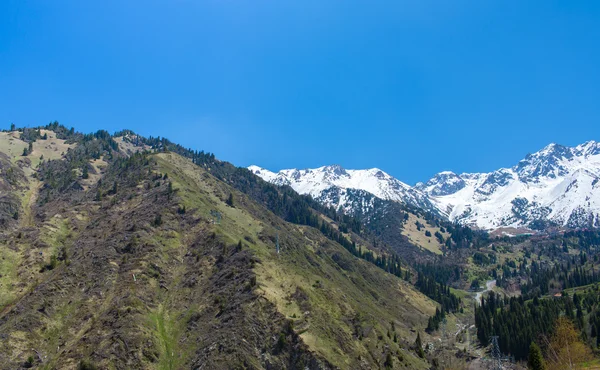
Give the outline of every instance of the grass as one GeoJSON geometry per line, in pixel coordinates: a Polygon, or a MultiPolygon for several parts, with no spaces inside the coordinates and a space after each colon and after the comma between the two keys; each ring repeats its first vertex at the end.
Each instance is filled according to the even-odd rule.
{"type": "Polygon", "coordinates": [[[32,209],[36,202],[41,184],[38,180],[33,178],[29,178],[27,189],[23,193],[21,197],[21,201],[23,213],[20,217],[20,221],[21,225],[28,226],[34,226],[34,220],[33,216],[32,209]]]}
{"type": "Polygon", "coordinates": [[[583,286],[581,286],[572,288],[564,289],[564,292],[568,293],[571,297],[575,292],[580,292],[588,290],[588,289],[600,286],[600,283],[593,283],[583,286]]]}
{"type": "Polygon", "coordinates": [[[436,232],[440,232],[446,239],[450,236],[448,233],[441,233],[440,229],[429,225],[425,219],[418,217],[411,213],[409,213],[409,218],[404,225],[402,233],[407,236],[412,243],[433,253],[440,255],[442,254],[442,248],[445,246],[439,242],[435,235],[436,232]],[[417,229],[416,222],[418,221],[423,225],[420,231],[417,229]],[[430,232],[432,236],[428,237],[425,234],[426,230],[430,232]]]}
{"type": "Polygon", "coordinates": [[[108,165],[108,162],[105,161],[104,158],[100,158],[89,161],[89,164],[93,167],[94,171],[90,171],[88,174],[89,178],[80,180],[83,187],[85,191],[89,189],[100,180],[104,171],[108,165]]]}
{"type": "Polygon", "coordinates": [[[0,310],[4,307],[12,302],[17,296],[15,291],[17,284],[19,281],[17,271],[21,261],[21,258],[19,253],[10,249],[5,244],[0,247],[0,310]]]}
{"type": "Polygon", "coordinates": [[[158,243],[161,256],[163,260],[167,260],[170,253],[177,252],[181,245],[181,235],[177,231],[173,230],[168,230],[157,233],[152,236],[152,240],[158,243]]]}
{"type": "MultiPolygon", "coordinates": [[[[66,144],[65,140],[56,138],[56,133],[46,130],[41,130],[42,135],[47,134],[49,139],[45,140],[38,139],[33,144],[33,151],[27,157],[31,162],[31,167],[36,169],[43,157],[44,160],[59,159],[66,153],[68,149],[74,146],[71,144],[66,144]]],[[[0,132],[0,151],[10,156],[13,162],[25,158],[22,151],[28,147],[28,143],[20,139],[20,132],[0,132]]]]}
{"type": "Polygon", "coordinates": [[[154,328],[155,337],[158,341],[157,346],[160,352],[158,367],[161,370],[168,370],[179,369],[181,365],[181,358],[179,355],[178,334],[179,330],[176,322],[162,304],[159,304],[158,308],[151,313],[150,312],[149,318],[151,321],[154,328]]]}
{"type": "Polygon", "coordinates": [[[17,132],[0,132],[0,152],[7,154],[14,163],[20,158],[22,158],[23,150],[28,147],[28,144],[21,140],[20,140],[17,132]]]}

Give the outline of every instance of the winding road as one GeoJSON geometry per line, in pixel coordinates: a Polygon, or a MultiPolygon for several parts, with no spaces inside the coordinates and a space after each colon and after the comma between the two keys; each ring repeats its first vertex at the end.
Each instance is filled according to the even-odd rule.
{"type": "Polygon", "coordinates": [[[481,303],[481,298],[484,293],[492,290],[496,285],[496,280],[490,280],[486,282],[486,289],[476,293],[475,298],[475,300],[479,306],[481,303]]]}

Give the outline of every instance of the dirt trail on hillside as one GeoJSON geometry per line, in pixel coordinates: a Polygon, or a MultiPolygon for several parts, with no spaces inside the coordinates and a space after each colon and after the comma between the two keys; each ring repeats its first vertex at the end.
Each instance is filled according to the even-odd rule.
{"type": "Polygon", "coordinates": [[[41,188],[41,182],[36,179],[31,178],[29,179],[30,183],[29,190],[27,193],[27,199],[25,199],[23,206],[23,217],[21,217],[21,227],[30,227],[35,226],[34,221],[34,215],[33,208],[37,201],[39,196],[39,192],[41,188]]]}

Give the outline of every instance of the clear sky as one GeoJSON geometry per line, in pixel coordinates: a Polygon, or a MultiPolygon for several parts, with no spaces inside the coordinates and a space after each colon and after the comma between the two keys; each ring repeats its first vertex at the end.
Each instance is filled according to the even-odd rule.
{"type": "Polygon", "coordinates": [[[214,152],[217,156],[240,166],[255,164],[274,170],[339,164],[347,168],[379,167],[409,184],[424,180],[443,169],[458,172],[488,171],[515,164],[519,159],[551,142],[573,145],[589,140],[600,140],[600,1],[504,0],[440,1],[418,0],[369,1],[333,0],[161,0],[128,1],[2,0],[0,4],[0,127],[41,125],[55,120],[84,132],[130,128],[145,135],[164,136],[191,148],[214,152]]]}

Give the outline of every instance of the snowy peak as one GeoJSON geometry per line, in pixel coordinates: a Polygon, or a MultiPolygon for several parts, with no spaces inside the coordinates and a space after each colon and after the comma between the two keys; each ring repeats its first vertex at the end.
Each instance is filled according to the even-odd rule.
{"type": "Polygon", "coordinates": [[[265,180],[265,181],[272,182],[272,180],[276,178],[277,174],[274,173],[268,170],[255,165],[252,165],[247,168],[251,171],[251,172],[257,175],[265,180]]]}
{"type": "Polygon", "coordinates": [[[579,145],[574,148],[574,153],[578,156],[582,156],[584,157],[596,155],[600,155],[600,143],[597,142],[592,140],[585,143],[579,145]]]}
{"type": "Polygon", "coordinates": [[[443,172],[435,176],[421,188],[440,209],[444,211],[451,220],[488,229],[503,227],[538,226],[599,227],[600,223],[598,219],[600,211],[600,144],[594,141],[589,141],[575,147],[569,147],[553,143],[519,161],[514,167],[501,169],[487,174],[462,174],[456,177],[443,172]],[[458,182],[457,177],[464,180],[465,186],[455,186],[458,182]]]}
{"type": "Polygon", "coordinates": [[[329,174],[335,177],[347,176],[348,175],[345,169],[343,168],[339,165],[331,165],[329,166],[325,166],[323,169],[324,172],[329,174]]]}
{"type": "Polygon", "coordinates": [[[426,195],[419,190],[415,189],[377,168],[362,170],[348,170],[338,165],[332,165],[311,169],[286,169],[275,173],[256,166],[250,166],[248,169],[265,180],[280,185],[288,185],[301,194],[306,194],[331,206],[345,210],[347,202],[356,203],[355,199],[350,200],[346,194],[357,196],[358,192],[342,192],[338,190],[361,190],[382,199],[401,202],[435,211],[435,206],[431,203],[426,195]],[[336,197],[326,196],[332,194],[336,194],[336,197]],[[340,199],[345,201],[340,204],[340,199]],[[332,191],[331,188],[337,189],[332,191]]]}
{"type": "Polygon", "coordinates": [[[460,177],[453,172],[449,171],[445,171],[437,174],[425,184],[420,183],[415,186],[416,188],[434,196],[438,196],[450,194],[454,193],[460,190],[466,186],[465,180],[460,177]]]}
{"type": "Polygon", "coordinates": [[[547,146],[538,152],[528,155],[513,168],[523,182],[531,181],[538,182],[542,177],[557,178],[568,173],[569,170],[564,163],[574,157],[573,149],[553,143],[547,146]]]}

